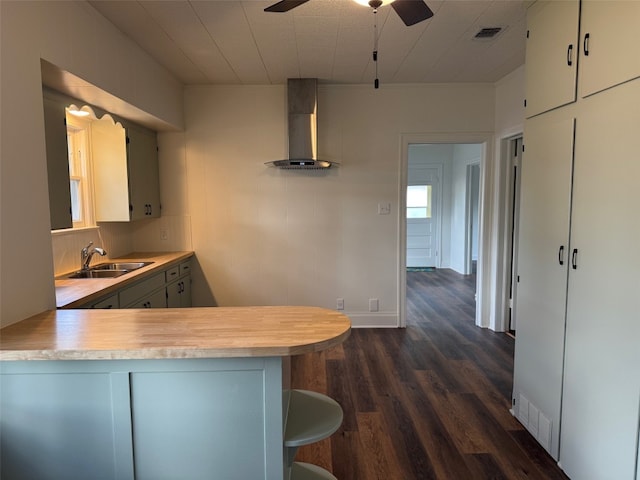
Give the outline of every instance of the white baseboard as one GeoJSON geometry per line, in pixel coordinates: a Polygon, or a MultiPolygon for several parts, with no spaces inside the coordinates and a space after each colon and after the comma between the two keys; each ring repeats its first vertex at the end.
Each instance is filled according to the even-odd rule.
{"type": "Polygon", "coordinates": [[[399,319],[397,314],[377,313],[348,313],[344,312],[351,320],[352,324],[352,328],[397,328],[398,326],[399,319]]]}

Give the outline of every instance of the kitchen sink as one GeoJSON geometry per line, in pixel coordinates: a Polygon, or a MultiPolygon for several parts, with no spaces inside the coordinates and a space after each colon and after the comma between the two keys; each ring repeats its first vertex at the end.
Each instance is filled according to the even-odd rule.
{"type": "Polygon", "coordinates": [[[105,262],[91,267],[87,270],[83,270],[75,272],[67,276],[67,278],[75,279],[82,278],[112,278],[120,276],[148,265],[152,264],[154,262],[105,262]]]}
{"type": "Polygon", "coordinates": [[[67,277],[74,279],[81,278],[111,278],[118,277],[127,273],[128,273],[128,270],[118,269],[111,269],[95,270],[91,269],[89,270],[79,271],[72,274],[67,277]]]}
{"type": "Polygon", "coordinates": [[[124,270],[129,271],[136,270],[143,267],[153,263],[154,262],[104,262],[106,263],[99,264],[90,268],[90,270],[98,271],[111,270],[124,270]]]}

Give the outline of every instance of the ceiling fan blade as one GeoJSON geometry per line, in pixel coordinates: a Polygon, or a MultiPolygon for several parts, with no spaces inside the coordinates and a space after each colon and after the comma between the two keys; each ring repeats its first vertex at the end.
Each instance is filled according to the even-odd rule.
{"type": "Polygon", "coordinates": [[[265,12],[274,12],[281,13],[286,12],[290,10],[307,2],[309,0],[282,0],[264,9],[265,12]]]}
{"type": "Polygon", "coordinates": [[[395,11],[405,24],[405,25],[410,26],[430,18],[434,15],[430,8],[425,4],[423,0],[396,0],[390,4],[395,11]]]}

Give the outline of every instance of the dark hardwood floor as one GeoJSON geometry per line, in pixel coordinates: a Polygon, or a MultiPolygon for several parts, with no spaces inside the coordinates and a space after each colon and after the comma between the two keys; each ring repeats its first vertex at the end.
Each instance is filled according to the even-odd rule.
{"type": "Polygon", "coordinates": [[[406,329],[354,329],[345,344],[328,351],[292,358],[292,387],[327,393],[341,404],[345,413],[342,427],[329,439],[299,449],[297,460],[321,465],[341,480],[401,480],[424,479],[453,480],[480,479],[567,479],[553,460],[509,413],[512,384],[514,340],[508,335],[478,328],[474,324],[474,278],[443,269],[432,272],[409,272],[407,278],[407,307],[408,325],[406,329]]]}

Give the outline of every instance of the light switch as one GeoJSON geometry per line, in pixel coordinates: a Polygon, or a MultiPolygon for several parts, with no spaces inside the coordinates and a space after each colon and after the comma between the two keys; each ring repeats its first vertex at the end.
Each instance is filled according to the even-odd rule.
{"type": "Polygon", "coordinates": [[[379,203],[378,204],[378,214],[381,215],[386,215],[390,214],[391,208],[391,204],[388,202],[381,202],[379,203]]]}

